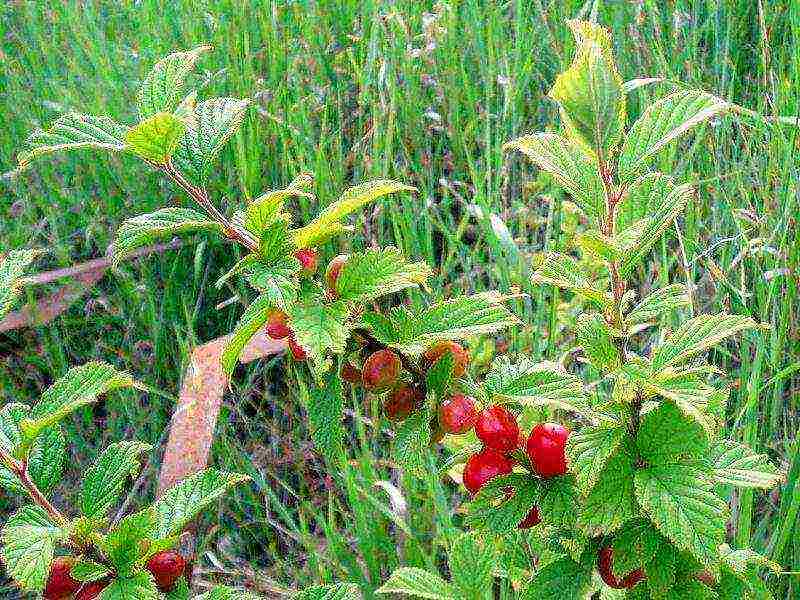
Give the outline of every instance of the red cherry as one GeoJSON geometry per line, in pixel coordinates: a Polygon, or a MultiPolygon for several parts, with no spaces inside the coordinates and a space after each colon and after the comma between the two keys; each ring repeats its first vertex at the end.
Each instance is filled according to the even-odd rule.
{"type": "Polygon", "coordinates": [[[616,589],[629,589],[633,587],[640,581],[646,577],[641,568],[631,572],[621,579],[617,579],[613,573],[613,549],[610,547],[605,547],[600,550],[597,567],[603,581],[610,587],[616,589]]]}
{"type": "Polygon", "coordinates": [[[420,405],[424,399],[424,395],[420,387],[404,384],[393,391],[384,404],[384,409],[387,416],[391,421],[400,421],[404,419],[415,409],[420,405]]]}
{"type": "Polygon", "coordinates": [[[484,448],[483,450],[470,457],[465,466],[462,477],[463,482],[466,488],[473,494],[477,493],[480,488],[490,480],[495,477],[501,475],[512,473],[513,464],[509,459],[502,454],[490,448],[484,448]]]}
{"type": "Polygon", "coordinates": [[[362,376],[362,372],[358,369],[350,362],[346,362],[342,365],[341,372],[341,379],[353,385],[357,385],[361,384],[362,376]]]}
{"type": "Polygon", "coordinates": [[[268,317],[267,321],[266,332],[269,337],[276,340],[285,338],[291,335],[292,331],[287,324],[287,315],[281,311],[273,311],[268,317]]]}
{"type": "Polygon", "coordinates": [[[541,523],[541,518],[540,511],[538,506],[534,506],[529,512],[525,518],[517,527],[519,529],[526,529],[531,528],[541,523]]]}
{"type": "Polygon", "coordinates": [[[287,341],[290,352],[292,356],[295,361],[301,362],[306,360],[308,356],[306,351],[297,342],[294,335],[290,335],[287,341]]]}
{"type": "Polygon", "coordinates": [[[52,563],[49,576],[43,594],[44,600],[64,600],[79,590],[82,584],[71,576],[70,572],[75,563],[75,559],[71,557],[58,557],[52,563]]]}
{"type": "Polygon", "coordinates": [[[95,600],[105,588],[109,585],[110,581],[95,581],[97,582],[86,583],[75,596],[75,600],[95,600]]]}
{"type": "Polygon", "coordinates": [[[396,353],[388,349],[383,349],[373,353],[365,360],[362,371],[362,381],[364,386],[367,390],[376,392],[385,391],[394,386],[399,376],[401,368],[401,363],[399,358],[396,353]]]}
{"type": "Polygon", "coordinates": [[[183,575],[186,565],[186,561],[183,556],[172,550],[158,552],[150,558],[147,563],[147,569],[153,576],[157,586],[162,592],[166,592],[170,591],[178,580],[183,575]]]}
{"type": "Polygon", "coordinates": [[[518,447],[520,432],[516,417],[502,406],[496,405],[485,409],[479,414],[475,427],[476,434],[486,447],[491,448],[506,455],[518,447]]]}
{"type": "Polygon", "coordinates": [[[469,354],[461,345],[453,341],[443,341],[435,344],[427,349],[423,354],[423,362],[425,367],[429,368],[442,357],[445,353],[451,353],[454,360],[454,369],[453,373],[455,377],[460,377],[464,375],[469,362],[469,354]]]}
{"type": "Polygon", "coordinates": [[[325,277],[329,293],[334,298],[338,296],[337,289],[337,282],[342,268],[350,257],[347,255],[339,255],[331,260],[326,270],[325,277]]]}
{"type": "Polygon", "coordinates": [[[312,248],[303,248],[294,253],[295,258],[301,263],[303,275],[312,276],[317,270],[318,266],[319,256],[316,250],[312,248]]]}
{"type": "Polygon", "coordinates": [[[441,405],[439,411],[439,420],[444,432],[452,434],[462,434],[467,432],[474,426],[478,416],[475,406],[475,399],[471,397],[460,394],[456,394],[452,396],[441,405]]]}
{"type": "Polygon", "coordinates": [[[568,429],[558,423],[545,423],[536,425],[533,429],[527,442],[526,449],[527,454],[535,470],[541,477],[546,478],[562,475],[566,473],[567,469],[565,454],[565,447],[567,439],[570,433],[568,429]]]}

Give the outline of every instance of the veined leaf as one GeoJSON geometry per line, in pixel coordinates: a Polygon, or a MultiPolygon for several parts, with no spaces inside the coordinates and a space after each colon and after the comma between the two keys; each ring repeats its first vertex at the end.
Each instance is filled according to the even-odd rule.
{"type": "Polygon", "coordinates": [[[473,528],[487,531],[497,534],[505,534],[515,530],[533,507],[538,502],[541,491],[539,481],[530,476],[516,473],[494,477],[482,486],[468,506],[467,524],[473,528]]]}
{"type": "Polygon", "coordinates": [[[674,403],[667,401],[660,404],[656,407],[642,415],[641,423],[636,440],[637,447],[642,458],[652,464],[661,464],[674,461],[680,458],[688,458],[699,459],[708,451],[708,439],[702,427],[696,421],[686,417],[674,403]]]}
{"type": "Polygon", "coordinates": [[[626,81],[623,85],[623,88],[626,93],[630,93],[635,90],[644,86],[665,81],[665,78],[661,77],[653,77],[649,78],[637,78],[626,81]]]}
{"type": "Polygon", "coordinates": [[[598,427],[586,427],[579,431],[571,433],[567,440],[566,453],[570,472],[575,474],[578,487],[586,494],[593,488],[610,457],[616,452],[625,438],[625,429],[621,427],[612,427],[600,426],[598,427]]]}
{"type": "Polygon", "coordinates": [[[33,440],[45,429],[57,423],[69,414],[81,407],[92,403],[101,395],[120,388],[133,387],[137,385],[130,375],[105,363],[91,362],[81,366],[72,368],[68,373],[58,380],[43,393],[41,399],[33,406],[29,418],[22,421],[20,427],[26,439],[33,440]]]}
{"type": "Polygon", "coordinates": [[[685,286],[680,284],[673,284],[656,290],[645,297],[626,315],[626,322],[632,325],[648,322],[659,318],[670,311],[691,306],[691,301],[685,286]]]}
{"type": "Polygon", "coordinates": [[[19,169],[24,170],[35,160],[43,156],[63,151],[76,150],[90,148],[120,152],[125,149],[124,137],[128,128],[107,117],[84,115],[76,113],[67,113],[56,120],[48,130],[40,129],[36,131],[28,138],[27,143],[29,149],[18,154],[19,169]]]}
{"type": "Polygon", "coordinates": [[[288,313],[290,326],[294,334],[296,342],[308,353],[313,371],[318,379],[327,371],[331,363],[330,354],[343,354],[349,331],[347,320],[349,312],[345,303],[339,300],[325,305],[320,297],[313,296],[308,299],[295,302],[289,309],[288,313]]]}
{"type": "Polygon", "coordinates": [[[587,299],[597,303],[604,307],[611,303],[611,297],[609,292],[595,288],[589,281],[579,264],[571,257],[564,254],[549,252],[538,257],[538,265],[532,277],[533,284],[547,284],[570,290],[587,299]]]}
{"type": "Polygon", "coordinates": [[[459,535],[454,542],[448,556],[448,563],[453,587],[457,590],[459,597],[465,600],[486,600],[487,590],[491,589],[493,582],[493,571],[495,563],[495,554],[493,541],[475,532],[470,532],[459,535]]]}
{"type": "Polygon", "coordinates": [[[779,573],[783,571],[782,567],[777,563],[749,548],[739,549],[733,549],[727,544],[722,544],[719,548],[720,558],[727,567],[733,572],[739,574],[743,574],[748,571],[750,566],[755,565],[759,567],[764,567],[775,573],[779,573]]]}
{"type": "Polygon", "coordinates": [[[636,519],[627,523],[615,534],[612,545],[613,551],[612,573],[619,579],[637,569],[647,566],[655,557],[659,551],[661,544],[669,544],[653,525],[644,519],[636,519]]]}
{"type": "Polygon", "coordinates": [[[330,371],[326,379],[326,384],[318,386],[311,390],[307,407],[311,437],[315,445],[331,464],[337,464],[343,455],[343,443],[345,436],[345,432],[342,422],[344,411],[344,404],[341,379],[335,371],[330,371]]]}
{"type": "Polygon", "coordinates": [[[177,207],[167,207],[148,214],[139,215],[123,222],[117,231],[113,249],[113,260],[117,265],[126,256],[136,249],[164,238],[188,233],[203,232],[213,233],[221,235],[223,231],[222,226],[196,210],[177,207]]]}
{"type": "Polygon", "coordinates": [[[157,517],[156,530],[157,537],[167,537],[178,534],[203,510],[221,497],[233,487],[250,479],[244,475],[223,472],[213,469],[208,469],[188,477],[173,487],[166,491],[163,495],[154,505],[157,517]]]}
{"type": "Polygon", "coordinates": [[[575,236],[575,244],[584,255],[588,255],[596,260],[604,261],[608,263],[620,261],[634,248],[650,225],[650,219],[644,218],[633,223],[613,236],[607,236],[596,230],[587,230],[575,236]]]}
{"type": "Polygon", "coordinates": [[[148,571],[141,571],[126,577],[119,577],[113,580],[99,595],[98,600],[145,600],[159,600],[163,597],[159,592],[152,577],[148,571]]]}
{"type": "Polygon", "coordinates": [[[460,597],[452,585],[444,580],[437,574],[431,573],[422,569],[409,567],[401,567],[393,572],[389,578],[376,592],[383,594],[400,594],[432,600],[458,600],[460,597]]]}
{"type": "Polygon", "coordinates": [[[87,471],[83,480],[81,500],[81,511],[85,517],[103,517],[114,505],[118,501],[124,485],[128,478],[136,475],[141,467],[140,455],[149,451],[151,447],[147,444],[136,442],[120,442],[111,445],[99,455],[95,462],[87,471]]]}
{"type": "MultiPolygon", "coordinates": [[[[338,584],[315,586],[306,589],[293,596],[291,600],[361,600],[363,596],[358,585],[351,583],[338,583],[338,584]]],[[[239,600],[238,597],[231,597],[230,600],[239,600]]],[[[227,598],[223,599],[219,600],[228,600],[227,598]]]]}
{"type": "Polygon", "coordinates": [[[622,80],[613,59],[609,32],[596,24],[572,20],[568,22],[577,44],[574,60],[569,68],[558,76],[549,94],[559,105],[561,116],[568,134],[592,154],[605,158],[616,145],[622,134],[626,118],[625,94],[622,80]]]}
{"type": "Polygon", "coordinates": [[[694,90],[681,90],[662,99],[650,106],[632,126],[625,141],[622,146],[619,159],[619,177],[624,182],[630,181],[647,168],[649,160],[660,150],[677,138],[694,127],[731,109],[731,105],[719,98],[705,92],[694,90]]]}
{"type": "Polygon", "coordinates": [[[369,301],[381,296],[393,293],[409,287],[424,285],[431,273],[430,267],[422,262],[412,263],[406,262],[401,252],[394,247],[378,249],[370,249],[360,253],[351,254],[341,270],[336,283],[338,297],[345,301],[360,303],[369,301]]]}
{"type": "Polygon", "coordinates": [[[144,159],[159,165],[165,164],[177,149],[180,139],[184,136],[186,129],[185,123],[175,116],[168,113],[158,113],[141,122],[127,131],[125,135],[126,149],[144,159]]]}
{"type": "Polygon", "coordinates": [[[102,579],[110,575],[111,571],[108,566],[88,559],[81,559],[70,569],[70,576],[80,582],[90,582],[102,579]]]}
{"type": "Polygon", "coordinates": [[[569,373],[560,365],[550,362],[535,362],[523,356],[515,362],[511,362],[507,357],[501,357],[494,361],[484,383],[484,389],[494,402],[513,402],[534,406],[551,406],[586,414],[591,412],[587,396],[580,379],[569,373]]]}
{"type": "Polygon", "coordinates": [[[42,591],[48,578],[56,542],[65,538],[65,532],[50,520],[46,512],[41,507],[30,505],[20,509],[9,518],[1,532],[2,544],[0,555],[8,573],[22,589],[32,591],[42,591]]]}
{"type": "Polygon", "coordinates": [[[185,95],[185,79],[193,69],[200,56],[212,47],[204,45],[189,51],[177,52],[169,55],[157,62],[140,86],[137,97],[137,101],[140,117],[145,119],[160,112],[172,112],[179,106],[185,95]]]}
{"type": "Polygon", "coordinates": [[[576,324],[576,339],[594,367],[603,372],[612,372],[620,367],[622,360],[611,330],[601,315],[597,314],[582,313],[578,318],[576,324]]]}
{"type": "Polygon", "coordinates": [[[596,482],[587,493],[578,520],[579,527],[590,536],[612,533],[627,521],[637,515],[634,486],[635,458],[627,444],[623,444],[606,460],[604,468],[595,476],[596,482]]]}
{"type": "Polygon", "coordinates": [[[259,239],[259,255],[262,261],[268,264],[284,261],[292,256],[297,247],[293,242],[287,221],[282,216],[271,223],[262,230],[259,239]]]}
{"type": "Polygon", "coordinates": [[[750,317],[722,313],[714,315],[702,315],[691,319],[685,322],[656,349],[653,358],[653,367],[655,371],[659,371],[666,367],[680,363],[715,346],[725,339],[745,330],[757,328],[758,324],[750,317]]]}
{"type": "Polygon", "coordinates": [[[304,190],[313,181],[309,175],[303,174],[294,179],[287,188],[279,190],[269,191],[248,203],[244,224],[246,228],[260,238],[264,229],[286,214],[283,211],[285,200],[294,197],[300,197],[313,198],[313,195],[304,190]]]}
{"type": "Polygon", "coordinates": [[[36,258],[42,254],[41,250],[30,249],[26,250],[13,250],[7,253],[0,261],[0,318],[10,311],[25,282],[24,275],[28,267],[36,258]]]}
{"type": "Polygon", "coordinates": [[[504,151],[518,150],[541,169],[551,174],[556,180],[570,195],[577,206],[591,219],[598,222],[605,210],[604,190],[597,166],[571,141],[559,135],[550,133],[537,133],[521,137],[504,145],[504,151]]]}
{"type": "Polygon", "coordinates": [[[99,546],[112,564],[116,573],[123,578],[129,577],[133,574],[138,563],[144,557],[149,541],[153,539],[156,520],[155,510],[151,507],[142,511],[128,515],[121,520],[108,534],[99,540],[99,546]]]}
{"type": "Polygon", "coordinates": [[[717,547],[725,540],[725,525],[728,514],[728,506],[715,494],[713,481],[700,466],[689,463],[670,463],[652,466],[637,471],[635,477],[636,498],[644,511],[662,534],[678,547],[688,551],[704,565],[712,567],[718,562],[717,547]]]}
{"type": "Polygon", "coordinates": [[[181,137],[172,159],[176,167],[196,183],[204,183],[213,164],[223,147],[236,132],[241,125],[250,102],[248,99],[216,98],[197,104],[190,116],[184,120],[187,125],[185,134],[181,137]]]}
{"type": "Polygon", "coordinates": [[[539,500],[539,505],[542,522],[559,529],[574,529],[578,515],[576,508],[578,504],[578,492],[574,475],[568,474],[549,478],[542,481],[539,500]]]}
{"type": "Polygon", "coordinates": [[[520,594],[520,600],[559,600],[584,598],[592,582],[592,573],[591,568],[578,564],[570,558],[563,557],[547,564],[537,571],[530,583],[520,594]]]}
{"type": "Polygon", "coordinates": [[[678,373],[659,373],[654,380],[648,380],[646,384],[647,391],[672,401],[684,415],[698,423],[704,430],[709,439],[715,434],[718,424],[714,415],[709,413],[709,406],[713,397],[718,391],[707,384],[694,373],[676,372],[678,373]]]}
{"type": "Polygon", "coordinates": [[[301,267],[299,261],[294,257],[289,256],[276,261],[271,264],[266,264],[257,260],[243,267],[243,274],[249,284],[267,298],[271,305],[286,311],[297,298],[299,287],[298,277],[301,267]]]}
{"type": "Polygon", "coordinates": [[[426,406],[414,412],[402,422],[397,431],[393,446],[392,457],[402,468],[406,473],[419,478],[423,478],[427,471],[431,433],[431,419],[432,415],[430,407],[426,406]]]}
{"type": "Polygon", "coordinates": [[[766,455],[762,454],[757,454],[748,446],[732,440],[723,439],[718,441],[711,447],[708,458],[713,466],[716,483],[740,487],[769,489],[781,482],[782,476],[766,455]]]}
{"type": "Polygon", "coordinates": [[[230,338],[226,344],[221,357],[221,362],[224,372],[229,376],[233,371],[245,346],[261,327],[265,325],[271,313],[275,311],[277,306],[273,294],[265,293],[255,299],[247,308],[239,320],[230,338]]]}
{"type": "Polygon", "coordinates": [[[628,229],[635,223],[655,214],[661,206],[663,199],[676,185],[674,178],[659,172],[649,172],[629,184],[618,204],[615,211],[615,231],[624,231],[628,229]]]}

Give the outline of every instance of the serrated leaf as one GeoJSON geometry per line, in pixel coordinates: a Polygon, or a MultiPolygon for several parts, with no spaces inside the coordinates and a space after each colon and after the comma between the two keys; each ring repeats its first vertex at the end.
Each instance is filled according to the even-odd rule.
{"type": "Polygon", "coordinates": [[[393,446],[392,457],[407,474],[420,478],[424,477],[428,469],[429,449],[431,434],[431,409],[426,406],[414,412],[402,422],[397,431],[393,446]]]}
{"type": "Polygon", "coordinates": [[[331,364],[330,354],[339,355],[343,354],[349,333],[349,328],[347,322],[349,312],[345,303],[341,301],[335,301],[325,305],[320,297],[313,296],[296,302],[290,307],[288,312],[289,322],[297,343],[306,351],[311,362],[312,369],[318,379],[328,370],[331,364]]]}
{"type": "Polygon", "coordinates": [[[40,506],[24,506],[9,517],[2,531],[2,547],[0,553],[7,572],[23,590],[41,591],[46,583],[54,553],[56,542],[64,538],[64,531],[51,521],[47,513],[40,506]]]}
{"type": "Polygon", "coordinates": [[[127,131],[126,127],[107,117],[86,115],[70,112],[58,118],[49,129],[40,129],[31,134],[27,140],[28,149],[18,154],[19,171],[28,168],[33,161],[43,156],[59,152],[91,148],[119,152],[125,149],[124,137],[127,131]]]}
{"type": "Polygon", "coordinates": [[[577,261],[568,255],[553,252],[549,252],[537,257],[535,270],[532,276],[532,283],[537,284],[547,284],[569,290],[588,300],[607,307],[611,302],[610,294],[606,291],[594,287],[577,261]]]}
{"type": "Polygon", "coordinates": [[[139,215],[124,221],[117,231],[113,246],[113,260],[117,265],[126,256],[136,249],[164,238],[198,232],[211,233],[221,235],[224,231],[220,224],[210,219],[204,214],[192,209],[176,207],[166,207],[151,213],[139,215]]]}
{"type": "Polygon", "coordinates": [[[108,364],[99,362],[91,362],[82,366],[74,367],[47,389],[31,410],[30,417],[22,422],[20,427],[27,439],[32,440],[45,429],[55,424],[79,408],[95,402],[99,396],[114,390],[129,387],[136,387],[136,383],[130,375],[108,364]]]}
{"type": "Polygon", "coordinates": [[[626,444],[622,444],[606,462],[605,467],[596,475],[596,482],[591,488],[585,498],[578,521],[579,526],[590,536],[611,533],[637,514],[634,486],[635,458],[626,444]]]}
{"type": "Polygon", "coordinates": [[[586,427],[579,431],[571,433],[567,440],[566,449],[566,456],[570,472],[575,474],[577,484],[584,494],[588,493],[595,484],[610,458],[620,446],[626,435],[625,429],[620,427],[601,427],[586,427]]]}
{"type": "Polygon", "coordinates": [[[455,359],[451,352],[446,352],[430,366],[425,374],[425,383],[428,394],[433,394],[437,400],[442,400],[447,393],[454,379],[455,359]]]}
{"type": "Polygon", "coordinates": [[[243,268],[242,274],[250,285],[266,298],[272,306],[286,311],[297,298],[299,288],[298,275],[301,269],[299,261],[291,255],[275,261],[270,264],[266,264],[257,260],[251,262],[243,268]]]}
{"type": "Polygon", "coordinates": [[[344,405],[341,380],[336,371],[331,371],[326,378],[325,385],[316,386],[310,393],[307,409],[311,437],[317,449],[333,464],[338,463],[343,455],[343,443],[345,436],[345,432],[342,422],[344,411],[344,405]]]}
{"type": "Polygon", "coordinates": [[[637,447],[642,458],[653,464],[660,464],[673,461],[679,458],[699,458],[705,454],[708,448],[708,440],[704,431],[697,422],[686,417],[674,403],[666,401],[641,416],[641,423],[636,440],[637,447]]]}
{"type": "Polygon", "coordinates": [[[658,531],[647,520],[633,520],[625,525],[615,534],[612,544],[613,553],[612,570],[614,576],[620,579],[639,568],[643,568],[653,560],[660,548],[662,542],[666,543],[658,531]]]}
{"type": "Polygon", "coordinates": [[[493,569],[495,562],[495,553],[492,540],[473,532],[461,534],[454,542],[448,556],[448,562],[452,583],[459,597],[465,600],[484,600],[487,596],[487,592],[492,588],[493,578],[493,569]]]}
{"type": "Polygon", "coordinates": [[[360,589],[357,584],[349,583],[338,583],[338,584],[315,586],[306,589],[294,595],[292,600],[362,600],[362,595],[360,589]]]}
{"type": "Polygon", "coordinates": [[[179,534],[197,515],[225,494],[234,486],[249,480],[247,476],[234,473],[221,472],[215,469],[208,469],[190,476],[165,492],[162,496],[154,505],[157,514],[156,537],[161,538],[179,534]]]}
{"type": "Polygon", "coordinates": [[[680,363],[715,346],[725,339],[745,330],[757,328],[758,324],[750,317],[722,313],[714,315],[702,315],[691,319],[685,322],[656,349],[653,356],[653,367],[655,371],[659,371],[668,366],[680,363]]]}
{"type": "Polygon", "coordinates": [[[138,442],[121,442],[109,445],[97,458],[95,462],[87,471],[83,480],[81,498],[81,510],[84,516],[91,518],[102,517],[115,505],[119,498],[127,479],[136,475],[141,468],[140,455],[147,452],[151,449],[150,445],[138,442]]]}
{"type": "Polygon", "coordinates": [[[154,536],[156,514],[153,508],[148,509],[124,517],[115,528],[110,531],[102,540],[99,545],[113,566],[116,573],[123,577],[128,577],[132,575],[137,564],[145,555],[146,542],[154,536]]]}
{"type": "Polygon", "coordinates": [[[674,284],[655,290],[640,301],[625,317],[628,324],[632,325],[639,324],[658,319],[674,310],[691,306],[691,300],[685,286],[680,284],[674,284]]]}
{"type": "Polygon", "coordinates": [[[643,510],[663,535],[678,547],[688,551],[704,565],[713,567],[718,561],[717,548],[725,539],[725,525],[728,515],[728,506],[715,494],[713,481],[701,466],[690,463],[671,463],[651,466],[637,471],[635,477],[636,498],[643,510]]]}
{"type": "Polygon", "coordinates": [[[285,201],[293,197],[313,198],[312,194],[306,192],[304,188],[311,183],[311,178],[306,175],[300,175],[284,189],[269,191],[248,203],[244,223],[246,228],[260,238],[264,229],[285,215],[283,211],[285,201]]]}
{"type": "Polygon", "coordinates": [[[422,569],[410,567],[401,567],[393,572],[389,579],[375,592],[383,594],[401,594],[433,600],[458,600],[459,596],[451,584],[445,581],[437,574],[431,573],[422,569]]]}
{"type": "Polygon", "coordinates": [[[615,231],[624,231],[635,223],[653,215],[657,212],[664,197],[677,185],[672,177],[660,172],[649,172],[632,182],[624,189],[624,193],[617,205],[615,212],[615,231]]]}
{"type": "Polygon", "coordinates": [[[550,133],[536,133],[521,137],[504,145],[504,151],[518,150],[541,169],[551,174],[556,180],[570,195],[575,203],[591,219],[597,222],[604,213],[605,207],[603,182],[600,178],[597,166],[571,141],[561,136],[550,133]]]}
{"type": "Polygon", "coordinates": [[[177,117],[168,113],[158,113],[140,122],[125,133],[126,150],[131,152],[144,159],[159,165],[165,164],[176,150],[180,139],[184,136],[186,129],[186,124],[177,117]]]}
{"type": "Polygon", "coordinates": [[[108,587],[104,588],[97,598],[99,600],[160,600],[161,596],[152,577],[148,571],[142,571],[127,577],[119,577],[114,579],[108,587]]]}
{"type": "Polygon", "coordinates": [[[173,164],[194,182],[203,183],[221,150],[242,124],[250,99],[214,98],[197,104],[189,117],[182,119],[187,125],[185,134],[181,138],[172,157],[173,164]]]}
{"type": "Polygon", "coordinates": [[[392,247],[377,249],[370,249],[363,252],[351,254],[341,270],[336,282],[336,290],[340,299],[351,302],[367,302],[384,295],[390,294],[411,287],[424,285],[431,273],[430,267],[423,262],[412,263],[406,262],[401,252],[392,247]]]}
{"type": "Polygon", "coordinates": [[[76,580],[80,582],[90,582],[99,580],[104,578],[111,573],[110,568],[107,566],[88,559],[81,559],[70,569],[70,575],[76,580]]]}
{"type": "Polygon", "coordinates": [[[653,559],[644,568],[644,572],[647,578],[647,585],[649,590],[655,598],[663,598],[668,591],[674,586],[676,577],[677,565],[679,558],[677,551],[669,544],[661,543],[658,548],[653,559]]]}
{"type": "Polygon", "coordinates": [[[482,486],[468,506],[468,513],[466,521],[469,527],[499,534],[505,534],[514,530],[538,502],[540,494],[540,485],[538,480],[528,475],[514,473],[495,477],[482,486]]]}
{"type": "Polygon", "coordinates": [[[672,401],[686,417],[692,419],[702,427],[709,438],[715,434],[717,427],[716,417],[708,412],[711,400],[718,391],[701,380],[695,373],[681,371],[667,374],[663,373],[656,376],[655,380],[648,380],[645,385],[648,393],[655,394],[672,401]]]}
{"type": "Polygon", "coordinates": [[[731,485],[739,487],[768,489],[773,487],[781,481],[782,475],[765,454],[757,454],[749,447],[733,440],[723,439],[716,442],[710,449],[708,459],[713,467],[713,474],[717,483],[724,485],[731,485]]]}
{"type": "Polygon", "coordinates": [[[618,166],[620,179],[624,182],[630,181],[646,169],[651,158],[671,142],[694,127],[730,109],[731,105],[719,98],[705,92],[696,90],[680,90],[660,100],[646,109],[642,115],[632,126],[621,148],[618,166]]]}
{"type": "Polygon", "coordinates": [[[540,569],[534,576],[530,583],[520,594],[520,600],[559,600],[583,598],[589,589],[592,581],[592,571],[568,558],[564,557],[549,563],[540,569]]]}
{"type": "Polygon", "coordinates": [[[578,502],[578,492],[573,475],[558,476],[543,480],[540,491],[539,506],[542,522],[557,528],[569,529],[575,526],[578,515],[576,509],[578,502]]]}
{"type": "Polygon", "coordinates": [[[245,346],[258,330],[265,325],[270,315],[277,307],[273,293],[264,293],[256,298],[247,308],[239,320],[224,348],[221,358],[221,362],[224,372],[229,376],[233,371],[245,346]]]}
{"type": "Polygon", "coordinates": [[[4,255],[0,261],[0,318],[10,311],[25,282],[24,277],[26,270],[35,259],[42,254],[42,250],[30,249],[23,250],[13,250],[4,255]]]}
{"type": "MultiPolygon", "coordinates": [[[[185,577],[181,577],[178,581],[165,595],[166,600],[190,600],[190,592],[188,584],[185,577]]],[[[209,594],[205,594],[201,596],[207,598],[209,594]]],[[[201,598],[196,596],[195,599],[201,598]]]]}
{"type": "Polygon", "coordinates": [[[582,232],[575,236],[575,245],[580,249],[582,253],[596,260],[610,263],[622,260],[634,248],[644,233],[650,226],[650,218],[644,218],[631,224],[613,236],[607,236],[596,230],[589,230],[582,232]]]}
{"type": "Polygon", "coordinates": [[[533,406],[550,406],[585,414],[591,412],[582,382],[579,378],[569,373],[559,364],[551,362],[537,362],[522,356],[513,362],[507,357],[500,357],[494,361],[484,383],[485,392],[496,402],[513,402],[533,406]]]}
{"type": "Polygon", "coordinates": [[[720,558],[727,567],[734,573],[743,574],[747,572],[752,565],[759,567],[764,567],[775,573],[781,573],[783,570],[780,564],[773,561],[767,557],[749,548],[738,549],[734,549],[726,544],[722,544],[719,549],[720,558]]]}
{"type": "Polygon", "coordinates": [[[598,314],[581,313],[576,322],[576,337],[579,344],[594,367],[603,372],[611,372],[617,370],[621,365],[622,361],[620,353],[611,330],[603,317],[598,314]]]}
{"type": "Polygon", "coordinates": [[[189,51],[177,52],[169,55],[157,62],[143,81],[138,91],[137,101],[140,117],[144,119],[160,112],[172,112],[178,107],[185,95],[185,80],[194,67],[200,56],[212,47],[203,45],[189,51]]]}

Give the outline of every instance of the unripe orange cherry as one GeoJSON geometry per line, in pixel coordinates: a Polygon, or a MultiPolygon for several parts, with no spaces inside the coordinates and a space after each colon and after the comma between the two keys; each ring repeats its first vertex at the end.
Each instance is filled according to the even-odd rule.
{"type": "Polygon", "coordinates": [[[292,331],[287,324],[287,315],[281,311],[275,310],[269,314],[266,327],[266,334],[273,339],[283,339],[291,335],[292,331]]]}
{"type": "Polygon", "coordinates": [[[538,506],[533,506],[525,518],[517,527],[519,529],[526,529],[531,528],[541,523],[541,518],[540,511],[538,506]]]}
{"type": "Polygon", "coordinates": [[[526,446],[526,452],[537,474],[544,478],[548,478],[563,475],[567,472],[565,448],[570,431],[565,427],[557,423],[536,424],[529,437],[526,446]]]}
{"type": "Polygon", "coordinates": [[[58,557],[52,563],[49,575],[43,594],[44,600],[63,600],[71,596],[80,589],[81,583],[72,577],[70,572],[75,563],[75,559],[71,557],[58,557]]]}
{"type": "Polygon", "coordinates": [[[443,402],[439,410],[439,420],[444,432],[452,434],[463,434],[473,428],[478,416],[475,406],[475,399],[471,397],[460,394],[455,394],[443,402]]]}
{"type": "Polygon", "coordinates": [[[157,553],[150,558],[147,563],[147,569],[153,576],[157,587],[163,592],[167,592],[171,590],[185,571],[186,561],[182,555],[175,551],[170,550],[157,553]]]}
{"type": "Polygon", "coordinates": [[[520,430],[515,415],[502,406],[495,405],[485,409],[479,413],[475,426],[476,435],[486,447],[491,448],[504,454],[511,452],[517,448],[519,443],[520,430]]]}
{"type": "Polygon", "coordinates": [[[334,298],[338,296],[337,287],[337,282],[342,268],[350,257],[347,255],[338,255],[331,260],[326,270],[325,278],[329,294],[334,298]]]}
{"type": "Polygon", "coordinates": [[[443,341],[435,344],[428,348],[423,354],[423,362],[427,369],[440,359],[444,354],[448,353],[452,354],[454,361],[454,368],[453,373],[455,377],[459,377],[463,376],[469,363],[469,354],[461,345],[453,341],[443,341]]]}
{"type": "Polygon", "coordinates": [[[417,386],[406,384],[402,384],[394,390],[384,404],[384,409],[387,416],[391,421],[400,421],[404,419],[414,410],[423,403],[424,397],[422,390],[417,386]]]}
{"type": "Polygon", "coordinates": [[[511,473],[513,468],[513,462],[502,454],[490,448],[484,448],[483,450],[470,457],[465,466],[462,477],[463,482],[465,486],[472,494],[476,494],[482,486],[495,477],[511,473]]]}
{"type": "Polygon", "coordinates": [[[319,254],[314,248],[304,248],[295,252],[294,255],[301,264],[302,268],[302,274],[306,276],[311,276],[317,271],[319,259],[319,254]]]}
{"type": "Polygon", "coordinates": [[[401,363],[399,358],[394,351],[388,349],[384,349],[375,352],[368,357],[363,364],[362,373],[362,381],[365,388],[370,391],[378,392],[385,391],[393,387],[397,381],[401,370],[401,363]]]}
{"type": "Polygon", "coordinates": [[[297,342],[294,335],[290,335],[287,340],[287,344],[293,359],[296,361],[301,362],[306,360],[308,356],[306,351],[297,342]]]}
{"type": "Polygon", "coordinates": [[[641,568],[631,572],[620,579],[614,576],[613,571],[613,549],[610,547],[605,547],[600,550],[597,567],[603,581],[610,587],[616,589],[628,589],[632,588],[640,581],[646,577],[641,568]]]}
{"type": "Polygon", "coordinates": [[[102,591],[109,585],[110,581],[95,581],[97,582],[85,583],[75,596],[75,600],[94,600],[99,597],[102,591]]]}

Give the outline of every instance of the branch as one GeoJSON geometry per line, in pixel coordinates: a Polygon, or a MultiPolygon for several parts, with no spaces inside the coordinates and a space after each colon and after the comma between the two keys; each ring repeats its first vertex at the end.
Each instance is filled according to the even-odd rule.
{"type": "Polygon", "coordinates": [[[16,475],[31,498],[37,505],[44,509],[55,523],[61,526],[66,526],[69,520],[48,500],[31,479],[28,473],[27,465],[27,461],[21,461],[16,459],[12,456],[4,449],[0,448],[0,460],[16,475]]]}

